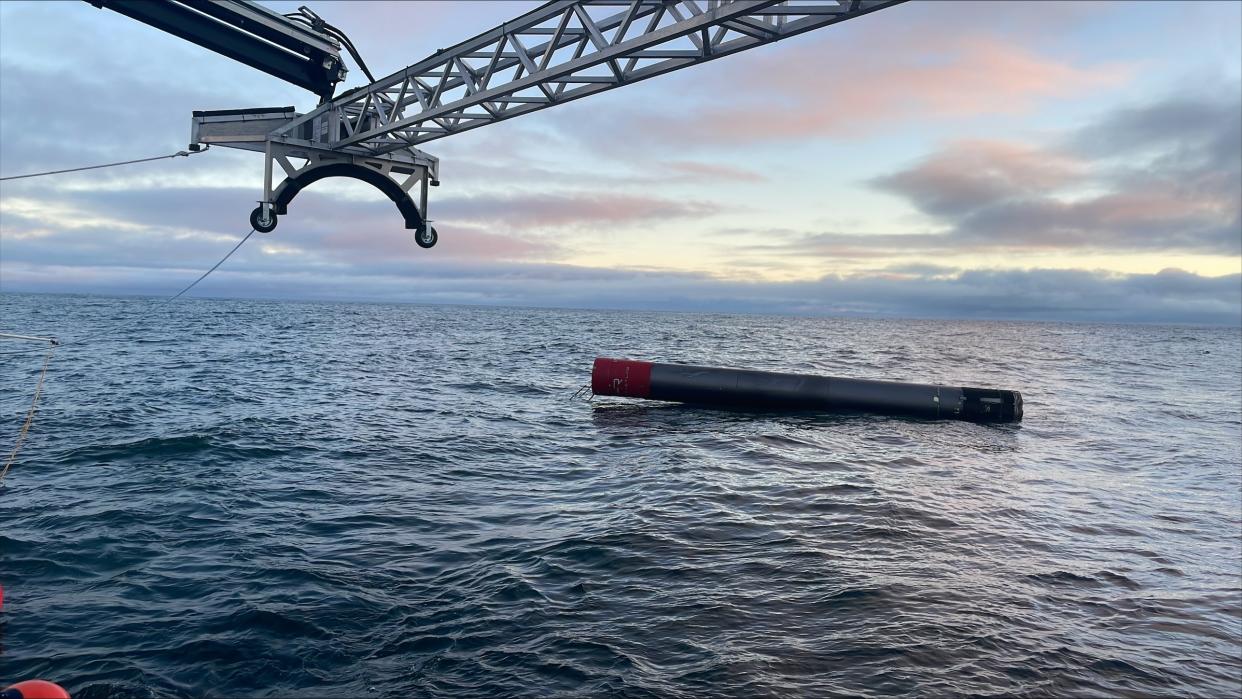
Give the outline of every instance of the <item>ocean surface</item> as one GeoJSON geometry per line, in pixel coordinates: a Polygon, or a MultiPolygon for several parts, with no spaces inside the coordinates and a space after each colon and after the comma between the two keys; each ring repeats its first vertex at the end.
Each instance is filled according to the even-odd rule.
{"type": "MultiPolygon", "coordinates": [[[[1242,337],[1238,328],[850,319],[184,299],[166,305],[154,299],[0,294],[0,331],[96,338],[55,352],[35,425],[0,494],[0,684],[36,676],[61,682],[79,699],[103,697],[403,697],[1236,696],[1242,687],[1242,337]],[[610,399],[575,400],[596,355],[1021,390],[1027,417],[1018,427],[866,416],[745,413],[610,399]]],[[[0,449],[7,455],[30,400],[43,355],[0,355],[0,449]]]]}

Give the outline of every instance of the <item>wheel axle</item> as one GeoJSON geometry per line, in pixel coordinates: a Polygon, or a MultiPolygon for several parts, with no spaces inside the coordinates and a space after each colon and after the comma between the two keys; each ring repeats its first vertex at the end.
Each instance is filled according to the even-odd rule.
{"type": "Polygon", "coordinates": [[[270,232],[276,228],[277,224],[277,215],[270,205],[261,204],[250,213],[250,224],[255,231],[262,233],[270,232]]]}

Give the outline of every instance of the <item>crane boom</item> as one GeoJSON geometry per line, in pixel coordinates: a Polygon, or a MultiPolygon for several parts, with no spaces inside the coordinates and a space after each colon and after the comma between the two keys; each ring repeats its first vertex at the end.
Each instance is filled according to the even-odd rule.
{"type": "Polygon", "coordinates": [[[299,8],[299,15],[279,15],[250,0],[87,0],[98,6],[111,8],[316,92],[324,99],[317,108],[301,115],[292,106],[193,112],[190,150],[213,145],[263,152],[265,157],[263,196],[249,218],[256,231],[270,232],[295,196],[307,186],[326,177],[349,176],[373,184],[395,202],[419,246],[431,248],[439,237],[427,218],[428,187],[439,186],[439,160],[415,146],[550,107],[891,7],[906,0],[555,0],[372,83],[330,99],[335,84],[344,74],[339,61],[339,38],[367,73],[351,42],[307,8],[299,8]],[[277,167],[285,172],[284,180],[274,187],[277,167]]]}
{"type": "Polygon", "coordinates": [[[556,0],[332,101],[276,130],[273,137],[290,137],[309,123],[315,146],[380,155],[539,110],[779,40],[898,4],[901,0],[556,0]]]}
{"type": "Polygon", "coordinates": [[[223,55],[313,92],[326,100],[332,95],[336,84],[344,78],[346,72],[340,58],[340,45],[336,39],[306,24],[298,22],[249,0],[165,0],[158,2],[147,0],[86,0],[95,6],[112,10],[223,55]]]}

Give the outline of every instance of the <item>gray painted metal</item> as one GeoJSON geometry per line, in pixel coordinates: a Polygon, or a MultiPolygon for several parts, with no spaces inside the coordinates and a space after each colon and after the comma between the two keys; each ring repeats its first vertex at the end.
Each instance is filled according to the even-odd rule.
{"type": "MultiPolygon", "coordinates": [[[[407,223],[427,220],[427,186],[438,186],[438,160],[414,146],[784,39],[898,4],[905,0],[553,0],[519,17],[302,114],[286,109],[232,110],[194,113],[191,144],[208,144],[264,152],[264,194],[255,213],[265,225],[284,209],[276,201],[277,193],[331,172],[373,180],[373,170],[389,180],[410,197],[396,196],[403,207],[416,206],[417,216],[404,211],[407,223]],[[288,176],[284,183],[274,187],[273,174],[278,166],[288,176]]],[[[337,41],[311,33],[303,26],[247,0],[168,0],[162,3],[131,0],[87,0],[112,8],[324,94],[323,86],[295,74],[288,62],[318,56],[339,62],[337,41]],[[154,21],[145,15],[178,12],[186,26],[170,16],[154,21]],[[258,40],[241,39],[234,28],[247,28],[258,40]],[[270,62],[252,52],[273,53],[270,62]]]]}
{"type": "Polygon", "coordinates": [[[438,183],[438,159],[416,148],[408,148],[379,156],[373,156],[355,149],[334,150],[298,141],[275,141],[270,138],[270,130],[299,116],[292,107],[193,112],[191,143],[228,147],[264,153],[264,185],[259,207],[267,221],[272,216],[285,214],[289,199],[307,183],[316,181],[323,173],[339,174],[349,171],[351,176],[374,184],[397,203],[407,227],[420,231],[425,223],[429,200],[428,187],[438,183]],[[276,172],[283,172],[285,179],[277,185],[274,179],[276,172]],[[377,177],[392,182],[391,186],[376,181],[377,177]]]}

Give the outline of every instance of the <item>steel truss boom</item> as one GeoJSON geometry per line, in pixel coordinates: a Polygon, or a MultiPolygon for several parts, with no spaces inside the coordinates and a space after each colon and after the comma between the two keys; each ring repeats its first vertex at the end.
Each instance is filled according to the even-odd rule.
{"type": "Polygon", "coordinates": [[[330,150],[378,156],[535,111],[786,38],[898,4],[901,0],[556,0],[362,88],[349,92],[275,130],[271,135],[276,141],[297,142],[330,150]]]}
{"type": "Polygon", "coordinates": [[[288,107],[196,111],[192,118],[191,151],[207,144],[264,153],[264,192],[249,220],[257,232],[270,232],[301,190],[325,177],[350,177],[372,184],[394,201],[419,246],[433,247],[439,237],[428,216],[429,188],[439,186],[439,159],[415,146],[770,43],[896,5],[905,0],[553,0],[521,16],[372,83],[329,100],[333,86],[343,75],[336,38],[340,33],[304,7],[298,17],[279,15],[248,0],[87,0],[121,12],[317,92],[325,101],[304,115],[288,107]]]}

